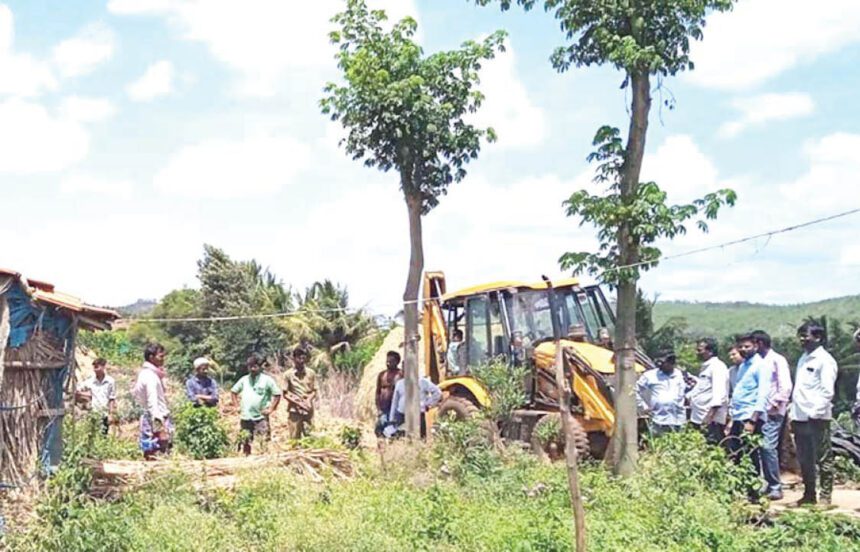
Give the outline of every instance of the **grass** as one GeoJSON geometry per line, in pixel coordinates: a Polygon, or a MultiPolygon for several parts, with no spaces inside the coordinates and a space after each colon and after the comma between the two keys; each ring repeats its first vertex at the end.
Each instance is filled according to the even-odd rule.
{"type": "MultiPolygon", "coordinates": [[[[437,440],[432,447],[396,443],[386,449],[384,469],[370,451],[354,453],[362,474],[350,481],[329,480],[319,485],[277,469],[245,475],[232,490],[195,491],[189,481],[181,477],[155,483],[111,504],[81,498],[62,509],[57,504],[41,509],[40,519],[24,532],[7,537],[6,546],[19,551],[88,550],[135,551],[161,550],[314,551],[342,550],[371,551],[553,551],[570,550],[572,528],[564,466],[542,464],[514,447],[484,456],[488,449],[478,445],[480,454],[463,450],[474,436],[459,430],[437,440]],[[442,465],[459,465],[457,470],[442,469],[442,465]]],[[[860,523],[807,511],[771,519],[743,503],[744,472],[727,463],[721,451],[707,448],[699,435],[668,436],[642,457],[639,474],[627,480],[614,480],[600,464],[583,465],[582,485],[586,502],[589,544],[593,550],[638,551],[860,550],[860,523]]]]}

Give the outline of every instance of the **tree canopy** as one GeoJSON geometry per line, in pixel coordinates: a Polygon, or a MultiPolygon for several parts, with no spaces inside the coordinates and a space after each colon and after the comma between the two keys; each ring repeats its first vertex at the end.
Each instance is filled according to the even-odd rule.
{"type": "Polygon", "coordinates": [[[394,24],[389,32],[382,26],[387,19],[385,12],[368,10],[364,0],[348,0],[347,9],[332,20],[341,28],[331,33],[331,41],[338,46],[337,61],[345,82],[327,84],[321,106],[323,112],[342,124],[349,132],[340,145],[355,159],[385,171],[396,169],[401,175],[400,183],[406,196],[420,198],[424,214],[438,204],[438,199],[452,182],[461,180],[466,174],[465,165],[478,156],[482,139],[495,140],[493,128],[479,128],[469,123],[468,116],[478,110],[485,96],[476,87],[482,62],[495,56],[496,51],[503,51],[504,32],[498,31],[481,41],[466,41],[459,49],[426,55],[414,39],[418,24],[409,16],[394,24]]]}

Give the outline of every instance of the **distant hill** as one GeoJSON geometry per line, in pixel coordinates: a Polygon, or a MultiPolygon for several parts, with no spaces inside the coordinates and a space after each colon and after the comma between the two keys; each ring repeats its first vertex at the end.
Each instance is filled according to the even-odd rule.
{"type": "Polygon", "coordinates": [[[845,322],[860,321],[860,295],[829,299],[813,303],[790,305],[771,305],[742,302],[722,303],[667,301],[660,301],[655,305],[653,313],[654,325],[658,328],[669,319],[677,317],[686,319],[689,326],[689,333],[693,335],[712,335],[721,337],[761,328],[774,336],[785,337],[793,336],[798,325],[808,316],[825,316],[845,322]]]}
{"type": "Polygon", "coordinates": [[[134,303],[129,305],[113,308],[122,316],[126,318],[143,316],[151,312],[157,304],[156,300],[139,299],[134,303]]]}

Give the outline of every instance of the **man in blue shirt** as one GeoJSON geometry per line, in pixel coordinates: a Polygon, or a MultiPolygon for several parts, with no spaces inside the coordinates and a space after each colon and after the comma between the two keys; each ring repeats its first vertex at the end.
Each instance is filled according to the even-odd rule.
{"type": "MultiPolygon", "coordinates": [[[[744,454],[748,452],[757,478],[761,478],[761,451],[758,446],[748,451],[744,435],[761,435],[770,387],[770,374],[766,373],[766,367],[759,355],[754,336],[748,334],[736,337],[736,348],[744,360],[737,369],[730,406],[730,414],[732,421],[728,446],[732,459],[739,464],[744,454]]],[[[750,498],[754,498],[755,492],[750,492],[750,498]]]]}
{"type": "Polygon", "coordinates": [[[684,377],[681,371],[676,369],[676,357],[674,351],[665,351],[659,355],[655,361],[657,367],[642,374],[637,383],[637,403],[641,412],[650,417],[651,425],[651,431],[654,437],[658,437],[666,433],[682,430],[686,423],[685,396],[687,391],[684,377]]]}
{"type": "Polygon", "coordinates": [[[202,406],[213,407],[218,405],[218,388],[217,384],[213,379],[209,377],[208,372],[210,361],[206,358],[201,357],[196,359],[193,364],[194,368],[194,373],[186,382],[186,390],[187,398],[196,406],[202,406]]]}

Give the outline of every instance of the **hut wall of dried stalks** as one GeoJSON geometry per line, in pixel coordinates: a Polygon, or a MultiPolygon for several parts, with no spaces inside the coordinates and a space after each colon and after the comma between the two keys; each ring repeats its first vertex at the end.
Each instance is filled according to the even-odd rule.
{"type": "Polygon", "coordinates": [[[47,428],[53,417],[48,409],[47,395],[52,392],[52,373],[56,371],[43,369],[38,367],[64,365],[66,361],[64,351],[66,343],[43,333],[35,333],[26,344],[18,348],[9,348],[5,350],[4,366],[5,376],[0,392],[0,404],[8,408],[0,412],[0,481],[20,485],[26,483],[37,468],[40,453],[47,428]]]}

